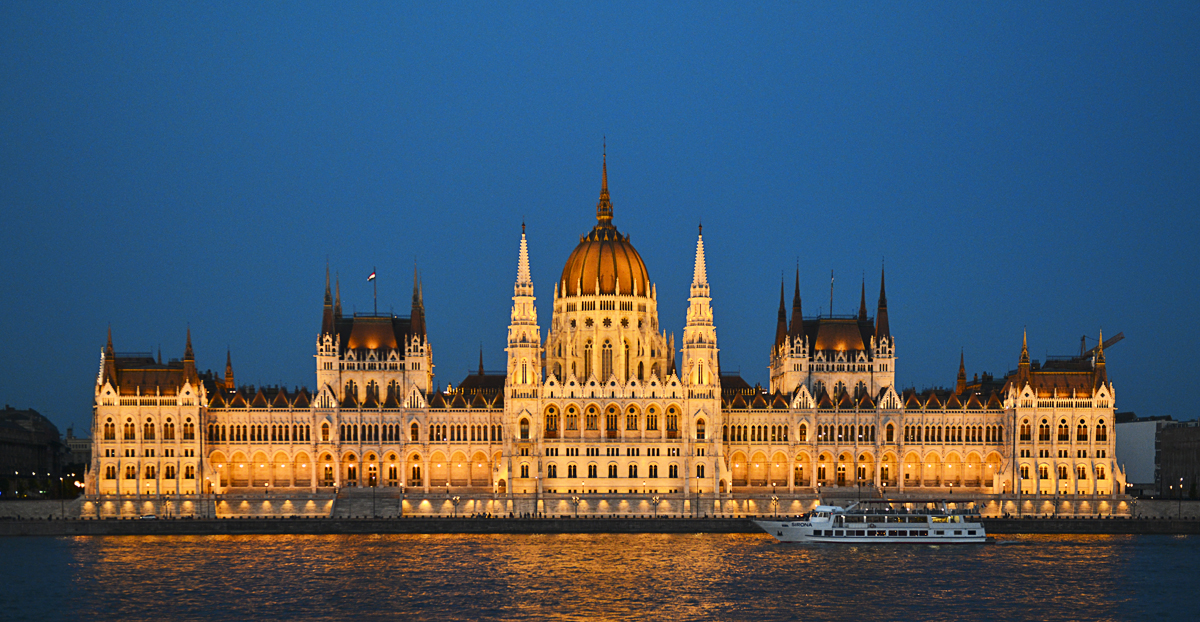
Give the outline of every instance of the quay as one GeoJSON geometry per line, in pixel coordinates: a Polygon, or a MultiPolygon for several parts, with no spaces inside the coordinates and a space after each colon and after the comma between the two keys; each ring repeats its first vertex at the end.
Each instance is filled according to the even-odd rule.
{"type": "MultiPolygon", "coordinates": [[[[439,517],[402,518],[269,518],[169,519],[50,520],[42,519],[0,520],[0,536],[172,536],[297,534],[302,535],[386,534],[602,534],[654,533],[673,534],[700,533],[762,533],[748,518],[598,517],[513,518],[439,517]]],[[[1200,535],[1200,518],[1171,519],[1114,517],[1094,518],[1027,518],[981,518],[990,535],[1036,534],[1145,535],[1200,535]]]]}

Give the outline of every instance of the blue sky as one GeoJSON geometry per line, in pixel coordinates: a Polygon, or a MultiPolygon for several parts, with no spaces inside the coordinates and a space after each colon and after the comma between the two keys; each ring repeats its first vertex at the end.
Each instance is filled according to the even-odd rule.
{"type": "Polygon", "coordinates": [[[1194,419],[1200,411],[1187,397],[1197,369],[1189,346],[1200,305],[1195,242],[1200,231],[1200,6],[1193,2],[1063,3],[609,4],[480,4],[14,3],[0,5],[0,202],[7,234],[0,251],[3,300],[0,400],[86,429],[100,347],[111,324],[117,351],[157,351],[177,359],[190,325],[200,368],[221,368],[229,346],[239,382],[311,386],[326,259],[341,278],[346,311],[371,309],[370,271],[379,270],[379,308],[408,314],[414,261],[422,271],[438,384],[457,383],[483,352],[488,369],[501,369],[521,222],[526,221],[543,330],[548,328],[552,288],[571,249],[594,222],[602,139],[606,135],[615,225],[630,236],[658,287],[661,323],[681,335],[697,225],[703,220],[722,365],[764,385],[782,272],[790,285],[798,261],[806,314],[829,311],[829,272],[836,272],[834,312],[853,312],[864,276],[872,310],[885,259],[899,385],[952,385],[962,349],[969,373],[1014,369],[1025,326],[1034,357],[1077,352],[1081,335],[1125,333],[1107,357],[1121,410],[1194,419]]]}

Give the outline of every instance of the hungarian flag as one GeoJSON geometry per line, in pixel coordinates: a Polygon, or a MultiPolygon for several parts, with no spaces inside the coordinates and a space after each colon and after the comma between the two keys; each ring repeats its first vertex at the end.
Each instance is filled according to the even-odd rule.
{"type": "Polygon", "coordinates": [[[376,277],[376,273],[374,270],[369,276],[367,280],[369,281],[373,281],[376,277]]]}

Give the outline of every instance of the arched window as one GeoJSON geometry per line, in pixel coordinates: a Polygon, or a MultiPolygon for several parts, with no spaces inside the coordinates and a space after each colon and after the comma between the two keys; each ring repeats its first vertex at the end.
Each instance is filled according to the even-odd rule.
{"type": "Polygon", "coordinates": [[[592,372],[592,343],[590,340],[584,344],[583,365],[584,365],[583,374],[584,379],[590,377],[592,372]]]}
{"type": "Polygon", "coordinates": [[[168,418],[166,422],[163,427],[163,440],[175,440],[175,424],[168,418]]]}
{"type": "Polygon", "coordinates": [[[606,430],[614,432],[618,429],[617,412],[615,407],[609,407],[606,418],[606,430]]]}
{"type": "Polygon", "coordinates": [[[1077,442],[1086,442],[1088,439],[1088,432],[1086,422],[1085,420],[1081,419],[1077,427],[1077,442]]]}
{"type": "Polygon", "coordinates": [[[520,438],[523,440],[528,440],[529,438],[530,427],[529,420],[523,417],[520,422],[520,438]]]}
{"type": "Polygon", "coordinates": [[[611,343],[607,339],[602,346],[601,371],[600,381],[605,382],[613,375],[613,348],[611,343]]]}
{"type": "Polygon", "coordinates": [[[706,431],[705,428],[706,423],[704,419],[698,419],[696,422],[696,440],[704,440],[706,431]]]}
{"type": "Polygon", "coordinates": [[[676,408],[670,407],[667,412],[666,423],[666,431],[670,433],[678,431],[678,414],[676,408]]]}
{"type": "Polygon", "coordinates": [[[132,422],[132,418],[127,418],[127,421],[124,426],[124,440],[136,440],[136,430],[135,426],[132,422]]]}
{"type": "Polygon", "coordinates": [[[115,424],[113,423],[111,418],[108,418],[104,426],[104,440],[115,440],[115,424]]]}
{"type": "Polygon", "coordinates": [[[890,422],[886,427],[886,442],[890,443],[894,442],[894,430],[893,426],[890,422]]]}
{"type": "MultiPolygon", "coordinates": [[[[1107,429],[1104,420],[1101,420],[1097,423],[1096,427],[1095,442],[1107,442],[1107,429]]],[[[1104,479],[1098,476],[1097,479],[1104,479]]]]}
{"type": "Polygon", "coordinates": [[[147,417],[147,421],[144,426],[143,440],[155,440],[155,427],[151,419],[147,417]]]}
{"type": "Polygon", "coordinates": [[[567,470],[567,478],[572,479],[578,477],[577,472],[577,465],[573,464],[569,464],[567,470]]]}
{"type": "Polygon", "coordinates": [[[410,429],[410,442],[419,442],[419,427],[417,422],[412,422],[410,429]]]}
{"type": "Polygon", "coordinates": [[[1086,471],[1086,467],[1080,464],[1077,468],[1077,480],[1087,480],[1086,471]]]}
{"type": "Polygon", "coordinates": [[[522,464],[520,467],[520,478],[529,478],[529,464],[522,464]]]}
{"type": "Polygon", "coordinates": [[[1023,420],[1020,426],[1020,441],[1031,441],[1031,426],[1029,420],[1023,420]]]}
{"type": "Polygon", "coordinates": [[[1068,424],[1066,419],[1061,419],[1058,427],[1057,440],[1061,442],[1069,441],[1069,431],[1068,424]]]}
{"type": "Polygon", "coordinates": [[[567,410],[566,421],[566,430],[578,430],[578,410],[573,406],[569,406],[567,410]]]}
{"type": "Polygon", "coordinates": [[[626,429],[630,431],[638,430],[638,416],[636,410],[631,407],[627,413],[627,425],[626,429]]]}
{"type": "Polygon", "coordinates": [[[1043,419],[1039,426],[1039,442],[1050,442],[1050,427],[1047,419],[1043,419]]]}
{"type": "Polygon", "coordinates": [[[558,414],[555,408],[552,406],[547,409],[545,428],[547,432],[556,432],[558,429],[558,414]]]}
{"type": "Polygon", "coordinates": [[[348,380],[345,385],[345,390],[344,397],[352,398],[356,401],[358,400],[357,391],[357,387],[356,383],[352,380],[348,380]]]}
{"type": "Polygon", "coordinates": [[[1068,477],[1068,471],[1066,465],[1058,465],[1058,479],[1062,480],[1066,480],[1068,477]]]}
{"type": "Polygon", "coordinates": [[[521,384],[528,384],[528,363],[526,359],[522,359],[521,364],[521,384]]]}
{"type": "Polygon", "coordinates": [[[624,382],[628,382],[630,377],[630,348],[628,342],[624,342],[623,354],[624,378],[624,382]]]}
{"type": "Polygon", "coordinates": [[[1044,480],[1049,480],[1049,471],[1047,465],[1039,465],[1039,479],[1044,480]]]}
{"type": "Polygon", "coordinates": [[[703,479],[705,476],[705,464],[698,464],[696,471],[696,477],[699,479],[703,479]]]}
{"type": "Polygon", "coordinates": [[[1105,480],[1105,466],[1096,466],[1096,480],[1105,480]]]}
{"type": "Polygon", "coordinates": [[[627,469],[628,477],[632,479],[638,477],[638,465],[634,464],[630,464],[627,469]]]}
{"type": "Polygon", "coordinates": [[[807,442],[807,426],[805,423],[801,423],[798,429],[798,441],[803,442],[807,442]]]}
{"type": "Polygon", "coordinates": [[[557,478],[557,466],[554,464],[549,464],[547,467],[547,478],[557,478]]]}
{"type": "Polygon", "coordinates": [[[658,430],[658,414],[654,406],[647,408],[646,430],[658,430]]]}
{"type": "Polygon", "coordinates": [[[639,361],[637,368],[637,376],[639,381],[644,380],[644,363],[639,361]]]}
{"type": "Polygon", "coordinates": [[[321,427],[321,442],[329,442],[329,432],[330,432],[328,423],[323,423],[321,427]]]}

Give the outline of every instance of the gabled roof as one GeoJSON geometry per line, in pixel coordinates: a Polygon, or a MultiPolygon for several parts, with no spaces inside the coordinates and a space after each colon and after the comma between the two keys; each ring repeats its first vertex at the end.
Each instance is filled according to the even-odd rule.
{"type": "Polygon", "coordinates": [[[294,398],[293,405],[296,408],[307,408],[311,402],[307,389],[301,387],[294,398]]]}
{"type": "Polygon", "coordinates": [[[362,406],[364,408],[379,408],[379,403],[376,396],[376,392],[368,390],[366,393],[366,398],[362,406]]]}
{"type": "Polygon", "coordinates": [[[287,394],[286,389],[281,388],[272,401],[272,406],[279,408],[286,408],[290,406],[287,394]]]}
{"type": "Polygon", "coordinates": [[[876,407],[876,403],[868,393],[864,392],[861,398],[858,403],[858,407],[861,409],[873,409],[876,407]]]}
{"type": "Polygon", "coordinates": [[[976,410],[983,409],[983,404],[982,404],[978,394],[971,393],[966,405],[966,409],[972,410],[976,410]]]}
{"type": "Polygon", "coordinates": [[[432,409],[443,409],[447,408],[447,405],[444,393],[439,391],[433,393],[428,400],[429,407],[432,409]]]}
{"type": "Polygon", "coordinates": [[[817,399],[817,409],[832,409],[834,406],[833,402],[827,390],[823,386],[821,392],[817,399]]]}
{"type": "Polygon", "coordinates": [[[942,408],[942,402],[938,398],[936,392],[930,392],[927,400],[925,404],[925,408],[930,409],[938,409],[942,408]]]}
{"type": "Polygon", "coordinates": [[[923,405],[915,392],[908,393],[908,394],[904,404],[904,408],[910,410],[915,410],[923,408],[923,405]]]}
{"type": "Polygon", "coordinates": [[[239,389],[228,401],[228,408],[247,408],[248,406],[247,401],[239,389]]]}
{"type": "Polygon", "coordinates": [[[962,409],[962,404],[957,395],[951,392],[946,401],[945,408],[950,409],[962,409]]]}
{"type": "Polygon", "coordinates": [[[348,409],[358,408],[357,400],[354,391],[346,391],[343,399],[340,405],[341,408],[348,409]]]}
{"type": "Polygon", "coordinates": [[[214,390],[209,393],[210,399],[208,405],[209,408],[221,408],[226,405],[220,390],[214,390]]]}
{"type": "Polygon", "coordinates": [[[384,402],[382,407],[386,409],[396,409],[401,407],[398,398],[396,390],[393,386],[389,386],[387,392],[384,402]]]}
{"type": "Polygon", "coordinates": [[[988,397],[987,406],[988,409],[998,409],[1003,408],[1003,404],[997,392],[993,391],[988,397]]]}
{"type": "Polygon", "coordinates": [[[771,404],[771,408],[775,409],[786,410],[791,406],[787,396],[777,391],[772,397],[771,404]]]}
{"type": "Polygon", "coordinates": [[[848,392],[843,392],[838,402],[838,409],[852,409],[856,406],[853,399],[848,392]]]}

